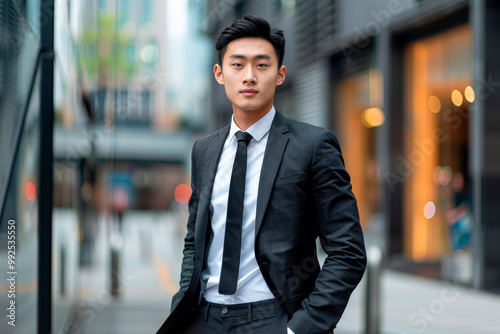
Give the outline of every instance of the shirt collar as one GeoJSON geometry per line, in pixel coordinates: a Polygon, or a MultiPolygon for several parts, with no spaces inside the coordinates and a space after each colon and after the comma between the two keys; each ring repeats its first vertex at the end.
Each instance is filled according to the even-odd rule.
{"type": "MultiPolygon", "coordinates": [[[[259,142],[269,131],[271,127],[276,111],[273,105],[269,112],[252,125],[245,131],[251,135],[255,141],[259,142]]],[[[234,120],[234,114],[231,119],[230,131],[229,132],[230,144],[233,140],[234,136],[237,131],[242,131],[236,124],[234,120]]]]}

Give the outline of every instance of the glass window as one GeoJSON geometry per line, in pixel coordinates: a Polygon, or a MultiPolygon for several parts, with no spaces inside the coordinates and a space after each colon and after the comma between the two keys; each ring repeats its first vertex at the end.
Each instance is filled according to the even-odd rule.
{"type": "Polygon", "coordinates": [[[381,89],[382,85],[380,74],[375,70],[367,70],[360,73],[348,76],[340,80],[338,88],[338,125],[336,132],[341,143],[346,166],[351,176],[353,191],[357,199],[361,222],[364,227],[371,224],[377,211],[378,198],[378,166],[376,162],[375,147],[375,127],[383,124],[384,114],[380,108],[382,93],[381,89]]]}
{"type": "Polygon", "coordinates": [[[404,147],[405,153],[399,160],[399,170],[404,180],[404,235],[405,255],[415,261],[432,261],[457,252],[467,252],[470,247],[470,234],[472,226],[468,160],[469,126],[470,107],[474,100],[474,91],[471,86],[472,70],[472,48],[470,26],[464,25],[449,30],[431,37],[413,42],[407,46],[404,56],[405,76],[404,147]]]}
{"type": "Polygon", "coordinates": [[[20,14],[25,17],[21,20],[24,22],[28,22],[31,31],[39,37],[41,31],[41,27],[46,24],[49,23],[52,18],[52,11],[50,5],[47,5],[40,9],[41,4],[41,0],[15,0],[11,2],[6,2],[6,6],[9,10],[12,16],[14,14],[16,17],[20,14]]]}
{"type": "Polygon", "coordinates": [[[36,51],[39,46],[38,40],[21,15],[18,9],[12,4],[10,5],[0,5],[0,34],[2,41],[0,45],[0,154],[0,189],[4,189],[6,180],[6,176],[12,157],[16,134],[20,120],[29,97],[29,93],[38,54],[36,51]]]}
{"type": "Polygon", "coordinates": [[[3,287],[8,287],[8,293],[0,293],[0,305],[4,310],[10,307],[9,314],[14,314],[15,318],[7,318],[0,322],[0,333],[11,333],[13,328],[15,333],[36,333],[37,315],[38,243],[38,199],[40,194],[38,190],[39,142],[39,91],[40,83],[38,77],[34,84],[34,89],[31,96],[30,103],[21,135],[21,139],[12,173],[8,182],[8,186],[4,205],[1,209],[0,232],[0,256],[4,261],[11,260],[8,264],[8,270],[2,270],[0,276],[3,287]],[[7,323],[14,320],[15,327],[7,323]],[[9,285],[4,285],[7,281],[9,285]]]}

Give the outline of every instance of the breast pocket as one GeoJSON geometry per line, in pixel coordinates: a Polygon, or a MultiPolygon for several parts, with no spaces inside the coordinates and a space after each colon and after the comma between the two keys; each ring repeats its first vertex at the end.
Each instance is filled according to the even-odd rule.
{"type": "Polygon", "coordinates": [[[276,188],[284,186],[289,184],[293,184],[305,181],[306,179],[305,175],[301,173],[296,173],[294,174],[293,174],[281,176],[276,179],[275,186],[276,188]]]}

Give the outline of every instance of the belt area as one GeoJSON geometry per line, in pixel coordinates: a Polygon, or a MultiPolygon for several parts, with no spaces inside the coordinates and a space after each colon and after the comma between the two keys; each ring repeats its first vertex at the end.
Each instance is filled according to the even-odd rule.
{"type": "Polygon", "coordinates": [[[281,304],[275,299],[248,303],[234,304],[221,304],[209,302],[204,299],[202,299],[198,310],[207,316],[224,317],[237,317],[248,316],[251,320],[252,315],[256,316],[264,314],[269,315],[283,313],[285,312],[281,304]]]}

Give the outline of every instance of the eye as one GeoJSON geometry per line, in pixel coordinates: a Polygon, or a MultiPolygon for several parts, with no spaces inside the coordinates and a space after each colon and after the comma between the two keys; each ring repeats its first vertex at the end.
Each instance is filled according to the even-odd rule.
{"type": "Polygon", "coordinates": [[[233,63],[232,65],[233,67],[237,67],[238,68],[244,66],[240,63],[233,63]]]}
{"type": "Polygon", "coordinates": [[[258,67],[263,68],[270,66],[269,65],[264,63],[260,63],[259,65],[258,63],[258,67]]]}

